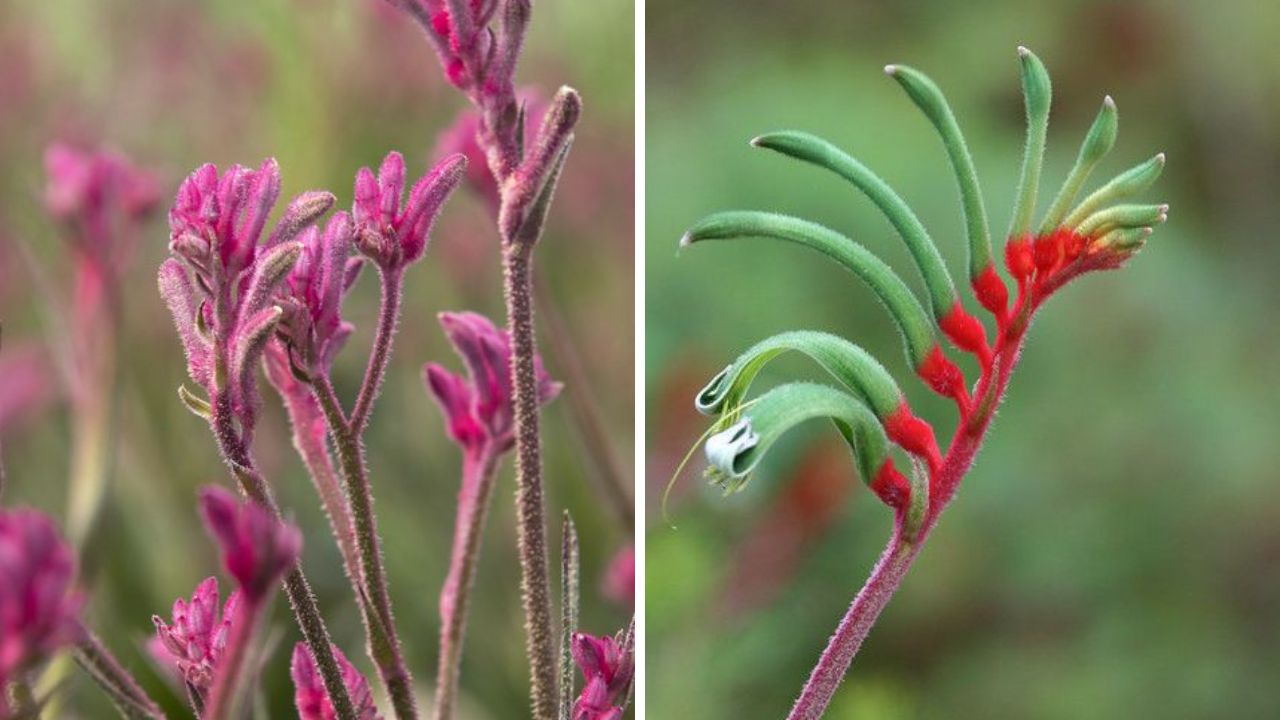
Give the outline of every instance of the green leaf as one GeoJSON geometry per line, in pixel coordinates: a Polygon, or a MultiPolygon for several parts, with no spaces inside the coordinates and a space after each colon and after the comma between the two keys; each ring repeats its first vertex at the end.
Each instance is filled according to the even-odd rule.
{"type": "Polygon", "coordinates": [[[792,131],[784,131],[763,135],[752,140],[752,145],[773,150],[785,155],[822,167],[847,180],[867,196],[889,220],[907,246],[926,284],[934,317],[940,321],[958,300],[953,283],[938,249],[921,222],[902,198],[882,179],[860,162],[824,139],[807,133],[792,131]]]}
{"type": "Polygon", "coordinates": [[[921,305],[902,280],[886,264],[860,244],[835,231],[813,222],[778,214],[755,211],[729,211],[712,215],[695,224],[680,241],[683,246],[706,240],[720,240],[750,237],[765,237],[792,242],[814,249],[834,259],[866,282],[888,309],[903,335],[908,357],[913,368],[918,367],[937,343],[932,324],[921,305]]]}
{"type": "Polygon", "coordinates": [[[1054,230],[1062,220],[1086,180],[1096,166],[1114,145],[1118,132],[1118,113],[1114,102],[1110,96],[1106,96],[1101,109],[1083,142],[1074,165],[1058,194],[1046,214],[1038,232],[1042,235],[1054,230]]]}
{"type": "Polygon", "coordinates": [[[707,439],[704,449],[709,463],[708,475],[712,482],[723,488],[726,494],[739,490],[745,485],[754,469],[773,444],[787,431],[808,420],[826,418],[832,419],[851,447],[864,483],[870,483],[889,456],[889,444],[883,426],[866,406],[854,396],[833,388],[813,383],[790,383],[771,389],[745,407],[741,421],[707,439]]]}
{"type": "Polygon", "coordinates": [[[194,414],[207,421],[211,419],[212,411],[209,402],[195,394],[184,385],[179,385],[178,390],[178,395],[188,409],[194,414]]]}
{"type": "Polygon", "coordinates": [[[1046,139],[1051,99],[1051,84],[1047,71],[1041,61],[1029,50],[1024,47],[1018,47],[1021,64],[1022,80],[1027,121],[1027,139],[1018,189],[1009,232],[1009,237],[1020,237],[1030,233],[1034,213],[1046,139]]]}
{"type": "Polygon", "coordinates": [[[793,331],[779,334],[759,342],[744,353],[732,364],[715,376],[695,399],[696,408],[704,414],[736,413],[756,376],[769,361],[788,351],[796,351],[809,356],[866,403],[882,421],[896,410],[903,400],[902,392],[885,368],[861,347],[840,337],[827,333],[812,331],[793,331]]]}
{"type": "Polygon", "coordinates": [[[1080,225],[1084,219],[1105,205],[1132,197],[1148,189],[1161,175],[1165,162],[1165,155],[1160,153],[1150,159],[1118,175],[1088,196],[1067,216],[1061,225],[1071,228],[1080,225]]]}
{"type": "Polygon", "coordinates": [[[941,137],[959,186],[966,225],[968,244],[968,266],[970,278],[975,278],[993,263],[988,219],[975,166],[957,121],[943,93],[931,79],[915,69],[900,65],[890,65],[885,68],[886,73],[900,84],[914,103],[927,117],[941,137]]]}

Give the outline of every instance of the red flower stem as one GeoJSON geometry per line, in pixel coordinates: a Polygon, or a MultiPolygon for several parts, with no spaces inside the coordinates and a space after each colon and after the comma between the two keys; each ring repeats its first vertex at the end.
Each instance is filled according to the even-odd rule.
{"type": "Polygon", "coordinates": [[[503,247],[505,296],[512,347],[512,364],[514,424],[516,429],[517,523],[527,653],[530,663],[533,720],[554,720],[558,707],[556,641],[551,609],[545,522],[537,384],[534,359],[536,354],[531,281],[532,243],[526,244],[518,239],[504,238],[503,247]]]}
{"type": "Polygon", "coordinates": [[[856,654],[881,612],[892,597],[919,551],[923,538],[914,544],[904,538],[903,527],[904,515],[900,511],[896,516],[894,531],[886,548],[866,583],[857,595],[837,628],[788,716],[788,720],[817,720],[821,718],[856,654]]]}
{"type": "Polygon", "coordinates": [[[243,675],[243,667],[255,634],[255,628],[265,606],[264,598],[252,596],[242,591],[230,628],[226,646],[216,670],[202,720],[229,720],[233,717],[243,675]]]}
{"type": "Polygon", "coordinates": [[[882,611],[899,587],[942,512],[953,498],[961,480],[970,468],[1017,363],[1033,309],[1025,291],[1020,291],[1017,305],[1008,328],[1001,327],[992,361],[984,370],[974,394],[975,401],[961,419],[957,432],[941,463],[930,475],[930,504],[925,520],[913,539],[904,536],[902,512],[897,513],[893,534],[883,554],[862,589],[855,598],[819,659],[789,715],[787,720],[816,720],[821,717],[858,651],[882,611]]]}
{"type": "Polygon", "coordinates": [[[485,443],[479,450],[466,452],[463,459],[462,478],[449,571],[440,597],[441,630],[437,682],[437,697],[433,717],[437,720],[447,720],[452,717],[456,697],[469,600],[481,549],[483,533],[491,500],[499,457],[491,445],[485,443]]]}
{"type": "Polygon", "coordinates": [[[404,661],[394,621],[373,506],[373,498],[367,474],[363,445],[352,424],[344,422],[340,405],[332,386],[326,376],[313,383],[315,395],[325,415],[337,454],[354,523],[363,579],[357,594],[366,597],[362,603],[370,656],[377,666],[397,717],[401,720],[417,719],[416,699],[414,695],[411,675],[404,661]]]}
{"type": "Polygon", "coordinates": [[[361,437],[367,424],[371,410],[384,378],[399,317],[403,280],[403,270],[399,268],[380,269],[381,301],[379,311],[379,320],[372,350],[364,378],[348,423],[354,437],[361,437]]]}

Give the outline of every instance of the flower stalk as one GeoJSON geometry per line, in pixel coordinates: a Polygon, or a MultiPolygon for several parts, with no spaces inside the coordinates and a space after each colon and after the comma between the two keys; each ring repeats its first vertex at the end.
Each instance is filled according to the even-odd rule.
{"type": "MultiPolygon", "coordinates": [[[[516,445],[512,385],[509,369],[513,352],[509,333],[496,327],[488,318],[473,312],[441,313],[440,324],[466,367],[465,377],[430,362],[423,368],[424,383],[446,417],[448,435],[462,449],[463,465],[450,567],[440,597],[441,634],[436,713],[437,720],[450,718],[455,704],[467,611],[498,463],[516,445]]],[[[558,395],[562,386],[550,379],[535,356],[538,404],[546,403],[558,395]]]]}
{"type": "MultiPolygon", "coordinates": [[[[235,165],[220,175],[211,163],[198,168],[181,184],[169,215],[171,258],[160,266],[159,289],[170,310],[185,351],[190,378],[210,395],[208,401],[187,390],[180,392],[189,408],[207,422],[226,465],[246,496],[278,519],[282,515],[269,486],[257,469],[250,451],[259,402],[256,367],[285,313],[274,301],[277,291],[302,254],[303,244],[295,238],[333,205],[333,196],[326,193],[305,193],[295,198],[265,242],[261,242],[266,220],[279,195],[279,168],[270,158],[257,171],[235,165]]],[[[297,564],[283,574],[286,593],[305,640],[311,648],[339,718],[354,720],[354,711],[331,647],[329,636],[309,585],[297,564]]]]}
{"type": "Polygon", "coordinates": [[[1043,65],[1029,50],[1019,48],[1029,134],[1005,254],[1006,267],[1017,288],[1011,308],[1007,286],[992,262],[986,215],[972,162],[955,118],[937,86],[917,70],[893,64],[885,68],[939,131],[959,185],[969,244],[969,276],[975,299],[994,317],[994,341],[990,343],[982,323],[963,309],[931,238],[901,198],[865,166],[824,140],[799,132],[769,133],[751,143],[830,170],[867,195],[890,220],[908,246],[928,289],[930,315],[892,269],[855,241],[817,224],[769,213],[726,211],[695,224],[681,244],[761,235],[798,244],[827,254],[865,281],[880,298],[904,337],[908,360],[928,388],[955,400],[960,420],[944,453],[930,424],[916,416],[885,369],[860,347],[832,335],[805,331],[782,333],[759,343],[713,379],[695,400],[698,410],[719,417],[706,444],[710,478],[730,492],[741,488],[776,438],[810,417],[832,418],[852,449],[862,479],[894,513],[894,529],[885,550],[821,655],[788,718],[810,720],[821,717],[872,626],[901,583],[974,460],[1015,370],[1033,315],[1052,294],[1079,275],[1122,267],[1167,216],[1168,205],[1112,205],[1150,186],[1164,163],[1163,154],[1115,178],[1069,210],[1089,174],[1115,143],[1117,124],[1115,102],[1108,97],[1080,149],[1078,159],[1034,235],[1032,231],[1051,97],[1050,81],[1043,65]],[[747,401],[746,393],[763,364],[790,350],[806,354],[840,383],[842,389],[792,382],[747,401]],[[979,360],[979,376],[972,386],[939,345],[939,335],[979,360]],[[912,456],[914,467],[909,480],[895,469],[887,447],[891,442],[912,456]]]}
{"type": "Polygon", "coordinates": [[[458,684],[469,601],[479,560],[481,541],[493,490],[499,457],[487,442],[477,452],[464,455],[462,473],[462,489],[459,494],[453,544],[448,572],[440,598],[441,625],[437,679],[437,693],[433,716],[437,720],[446,720],[452,717],[457,698],[458,684]]]}

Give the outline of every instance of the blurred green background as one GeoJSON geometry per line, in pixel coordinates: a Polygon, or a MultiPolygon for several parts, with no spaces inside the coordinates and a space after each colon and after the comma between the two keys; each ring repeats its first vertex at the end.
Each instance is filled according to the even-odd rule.
{"type": "MultiPolygon", "coordinates": [[[[116,399],[114,488],[83,566],[90,622],[171,711],[183,704],[148,665],[140,646],[151,632],[151,619],[218,567],[196,517],[195,487],[227,480],[207,428],[178,403],[174,389],[187,379],[177,338],[155,288],[155,270],[166,254],[165,210],[181,177],[202,162],[257,164],[268,154],[279,158],[286,197],[308,188],[330,188],[349,207],[354,172],[396,148],[404,153],[413,179],[424,171],[437,137],[467,103],[441,76],[438,61],[415,25],[380,0],[224,0],[197,3],[168,0],[22,0],[0,4],[0,304],[6,354],[44,346],[50,316],[20,248],[28,245],[56,296],[70,285],[67,248],[41,207],[43,148],[54,138],[111,146],[160,173],[164,188],[161,212],[148,224],[126,283],[123,353],[116,399]]],[[[603,431],[620,458],[632,456],[633,419],[633,16],[630,0],[537,2],[519,81],[547,97],[563,82],[579,88],[587,107],[539,255],[546,294],[554,302],[585,364],[587,389],[605,421],[603,431]]],[[[393,599],[410,665],[426,699],[435,675],[438,597],[452,537],[460,454],[445,438],[441,415],[422,387],[418,370],[427,359],[460,368],[434,317],[441,310],[472,309],[503,319],[496,234],[479,198],[460,190],[446,206],[425,261],[409,270],[405,315],[367,444],[393,599]]],[[[527,717],[527,672],[518,595],[510,461],[504,463],[486,536],[464,659],[460,718],[527,717]]],[[[632,610],[606,601],[598,588],[608,561],[632,536],[593,489],[595,467],[584,457],[563,396],[544,412],[551,540],[558,547],[560,508],[572,510],[583,540],[584,628],[603,635],[624,626],[632,610]]],[[[303,561],[336,640],[362,669],[369,671],[358,615],[313,490],[289,442],[286,421],[274,392],[264,387],[265,408],[255,448],[266,474],[308,538],[303,561]]],[[[33,505],[64,517],[70,418],[57,378],[47,367],[48,392],[0,429],[10,481],[4,503],[33,505]]],[[[335,383],[349,404],[363,369],[375,317],[378,287],[368,272],[347,301],[347,315],[359,328],[336,364],[335,383]]],[[[286,659],[298,632],[279,597],[274,620],[280,644],[264,676],[267,717],[295,717],[286,659]]],[[[58,717],[113,718],[106,699],[78,673],[58,717]]],[[[565,380],[559,358],[543,348],[552,375],[565,380]]]]}
{"type": "MultiPolygon", "coordinates": [[[[891,516],[861,485],[835,433],[815,422],[779,444],[745,491],[725,500],[700,481],[701,451],[672,493],[670,527],[657,512],[663,484],[708,423],[692,410],[693,394],[718,370],[756,340],[789,328],[823,329],[851,338],[882,359],[945,439],[953,430],[954,412],[911,379],[890,321],[871,295],[843,270],[812,252],[763,240],[675,249],[684,228],[713,210],[764,209],[800,215],[843,230],[891,262],[917,291],[923,290],[891,227],[862,196],[829,174],[746,146],[760,132],[786,128],[815,131],[866,162],[907,198],[938,241],[957,279],[964,278],[964,235],[955,183],[937,135],[881,67],[903,62],[929,73],[947,93],[973,151],[997,239],[1006,229],[1025,136],[1015,46],[1032,47],[1053,74],[1054,100],[1041,210],[1069,167],[1105,92],[1119,103],[1121,134],[1095,183],[1164,150],[1170,162],[1148,200],[1171,202],[1171,219],[1123,272],[1088,276],[1053,299],[1039,317],[1004,406],[971,475],[854,664],[827,717],[837,720],[913,718],[1280,718],[1280,483],[1276,378],[1280,189],[1280,4],[1259,2],[876,2],[651,0],[648,4],[647,151],[647,587],[648,709],[654,718],[777,718],[784,714],[887,538],[891,516]]],[[[819,375],[794,358],[768,369],[769,379],[819,375]]]]}

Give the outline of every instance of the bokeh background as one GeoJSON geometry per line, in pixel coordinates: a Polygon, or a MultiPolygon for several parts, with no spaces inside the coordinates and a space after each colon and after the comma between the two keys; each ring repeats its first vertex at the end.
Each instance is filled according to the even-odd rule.
{"type": "MultiPolygon", "coordinates": [[[[1054,193],[1106,92],[1120,109],[1120,140],[1094,178],[1099,182],[1163,149],[1170,162],[1149,199],[1171,202],[1171,219],[1122,273],[1088,276],[1054,298],[1040,315],[1006,402],[972,473],[855,663],[827,716],[833,720],[916,718],[1259,718],[1280,716],[1280,483],[1276,384],[1280,170],[1280,6],[1250,2],[941,2],[651,0],[648,4],[647,153],[647,500],[652,509],[680,459],[707,426],[692,408],[692,396],[714,373],[756,340],[789,328],[823,329],[851,338],[884,361],[922,412],[949,438],[955,414],[911,379],[889,319],[856,279],[815,253],[765,240],[698,246],[676,256],[676,240],[693,221],[717,209],[766,209],[801,215],[840,229],[883,256],[918,290],[923,290],[890,226],[857,191],[822,171],[746,146],[755,134],[784,127],[813,131],[852,152],[894,185],[932,231],[957,278],[964,277],[964,238],[956,185],[933,128],[880,68],[894,61],[923,69],[945,89],[973,151],[997,239],[1006,229],[1025,136],[1015,46],[1030,46],[1054,77],[1054,104],[1044,182],[1054,193]]],[[[888,536],[891,515],[862,487],[836,434],[816,422],[777,446],[746,491],[726,499],[700,481],[701,452],[672,492],[669,523],[654,510],[647,519],[647,707],[656,718],[782,718],[888,536]]],[[[769,379],[817,376],[802,360],[790,359],[768,369],[769,379]]]]}
{"type": "MultiPolygon", "coordinates": [[[[115,396],[113,488],[82,565],[90,622],[177,718],[183,703],[150,666],[141,648],[151,631],[151,619],[218,567],[195,513],[195,488],[226,479],[207,429],[176,400],[175,388],[187,379],[176,336],[155,288],[155,270],[166,254],[165,210],[181,177],[203,162],[257,164],[268,154],[279,158],[286,197],[308,188],[330,188],[349,207],[354,172],[396,148],[405,154],[412,178],[424,171],[437,137],[467,103],[441,76],[438,61],[415,25],[380,0],[220,0],[196,3],[165,0],[20,0],[0,4],[0,308],[6,365],[0,425],[10,485],[4,503],[34,505],[61,519],[65,513],[71,417],[47,341],[58,319],[45,302],[46,291],[65,306],[71,281],[67,245],[42,208],[42,152],[52,139],[113,147],[157,172],[163,184],[162,210],[147,224],[126,281],[122,358],[115,396]]],[[[538,2],[519,80],[547,97],[563,82],[579,88],[587,107],[539,255],[545,296],[553,303],[585,367],[584,390],[603,418],[602,432],[618,458],[631,458],[633,403],[633,7],[628,0],[538,2]]],[[[440,310],[472,309],[503,318],[497,240],[482,201],[462,190],[446,206],[425,261],[410,270],[400,336],[367,442],[395,609],[411,666],[427,700],[435,674],[438,596],[452,536],[460,454],[446,439],[440,414],[421,386],[419,369],[429,359],[460,368],[436,321],[440,310]]],[[[527,674],[518,590],[510,462],[503,469],[484,545],[464,659],[462,718],[527,717],[527,674]]],[[[594,490],[595,474],[563,396],[544,412],[551,541],[559,546],[559,508],[572,510],[583,540],[584,628],[603,635],[626,625],[632,608],[607,601],[599,590],[607,563],[632,535],[594,490]]],[[[362,669],[369,671],[359,619],[313,490],[290,444],[285,417],[273,392],[264,387],[265,407],[256,447],[266,474],[308,538],[303,561],[336,640],[362,669]]],[[[360,379],[375,319],[377,284],[369,272],[346,303],[358,331],[338,360],[334,380],[348,404],[360,379]]],[[[295,718],[286,660],[298,634],[280,598],[274,619],[278,649],[267,665],[259,717],[295,718]]],[[[113,718],[108,702],[83,675],[75,674],[56,717],[113,718]]],[[[544,348],[551,374],[565,380],[563,358],[544,348]]]]}

